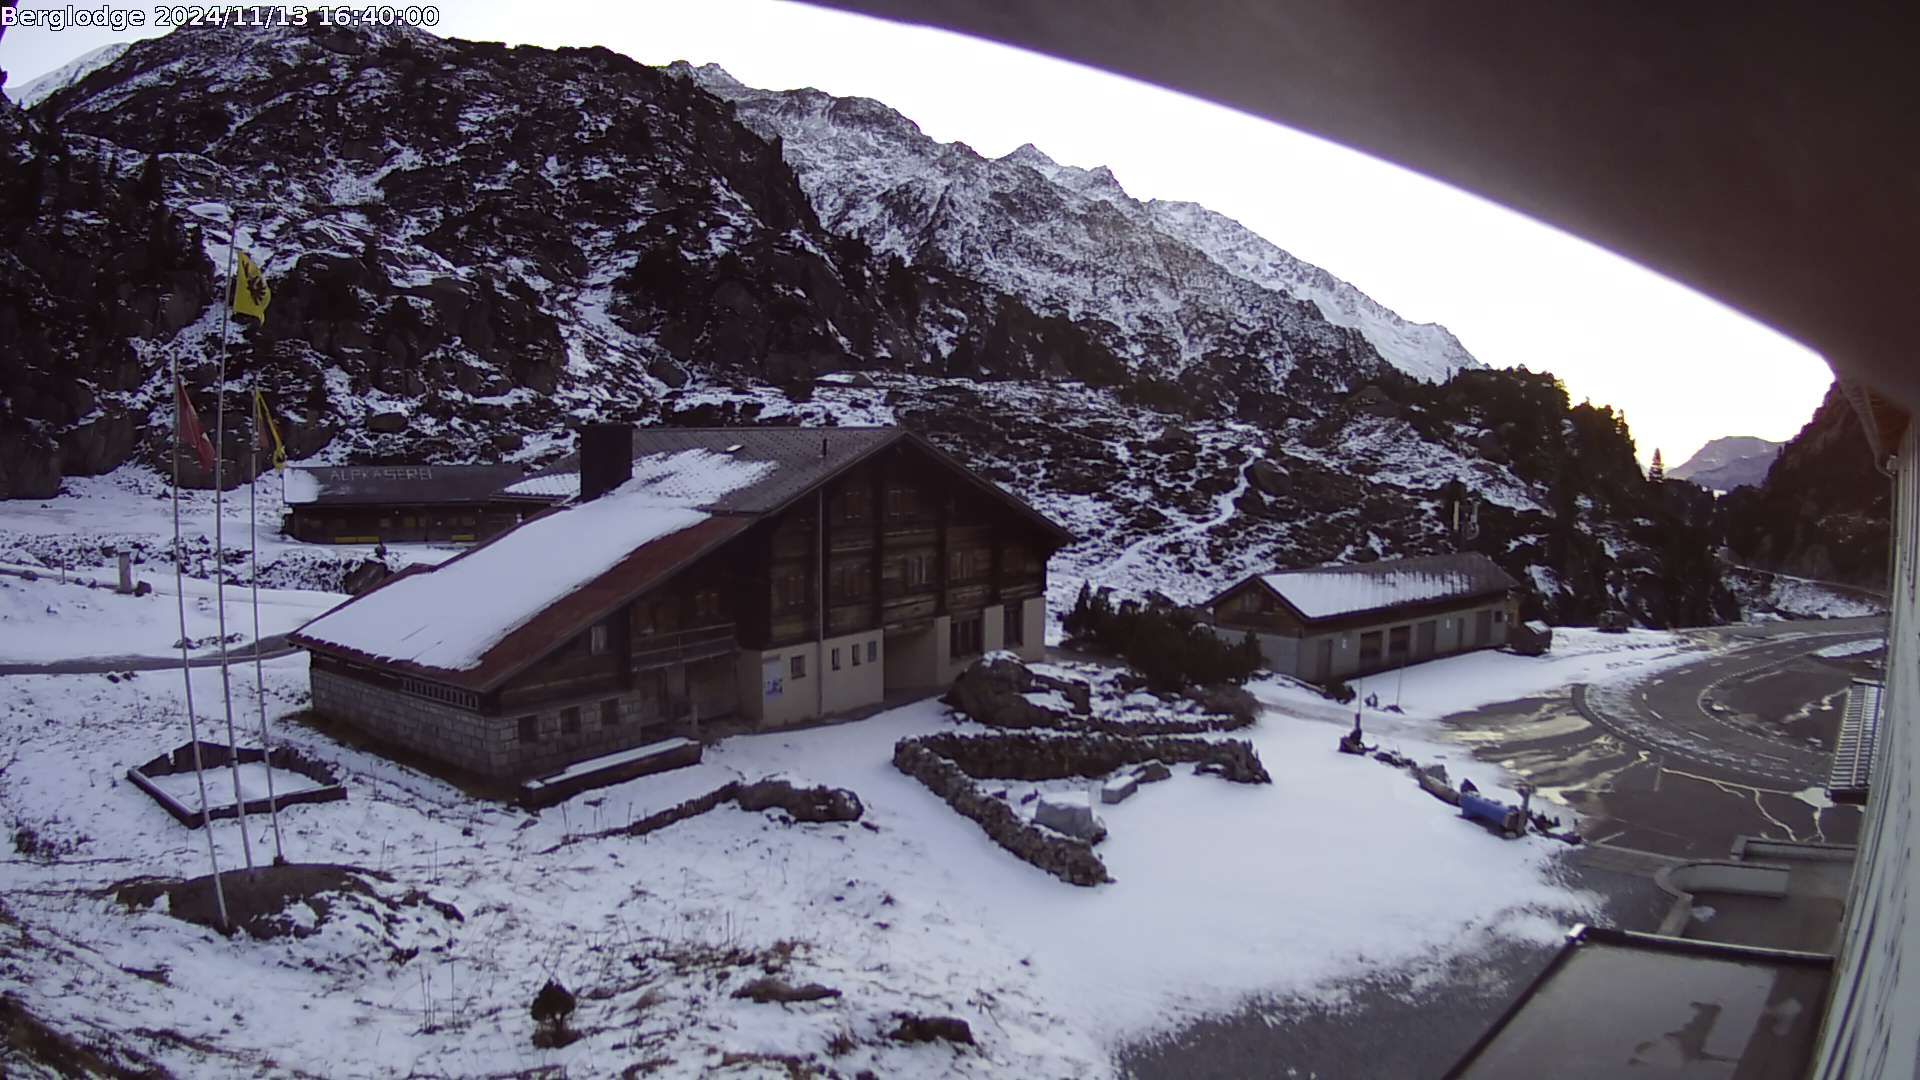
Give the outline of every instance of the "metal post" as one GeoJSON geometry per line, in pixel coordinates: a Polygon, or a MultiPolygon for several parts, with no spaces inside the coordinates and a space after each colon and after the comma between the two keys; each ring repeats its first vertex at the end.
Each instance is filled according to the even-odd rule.
{"type": "Polygon", "coordinates": [[[175,407],[172,500],[177,609],[181,635],[180,642],[185,699],[203,830],[206,837],[216,904],[222,931],[231,928],[208,811],[208,801],[200,742],[197,732],[197,719],[193,703],[189,641],[185,614],[183,552],[181,538],[179,501],[180,441],[184,388],[179,376],[178,355],[176,351],[172,356],[171,364],[175,393],[175,407]]]}
{"type": "Polygon", "coordinates": [[[239,748],[234,726],[229,663],[227,650],[224,596],[224,548],[223,541],[224,415],[226,391],[228,339],[231,320],[234,283],[233,270],[240,226],[237,212],[231,232],[225,294],[223,298],[223,322],[217,384],[214,493],[215,497],[215,569],[218,651],[225,718],[230,751],[229,766],[245,861],[248,868],[253,868],[244,797],[241,786],[237,754],[239,748]]]}

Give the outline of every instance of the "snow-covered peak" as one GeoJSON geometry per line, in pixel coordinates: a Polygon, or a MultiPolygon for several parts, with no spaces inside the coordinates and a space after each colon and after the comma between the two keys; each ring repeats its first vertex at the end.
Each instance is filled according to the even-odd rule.
{"type": "Polygon", "coordinates": [[[1350,284],[1319,267],[1298,258],[1229,217],[1192,202],[1153,200],[1146,205],[1157,226],[1204,251],[1213,261],[1243,279],[1311,301],[1329,322],[1360,331],[1388,362],[1410,374],[1427,381],[1443,381],[1460,369],[1484,366],[1442,325],[1408,321],[1350,284]]]}
{"type": "Polygon", "coordinates": [[[817,90],[767,91],[745,87],[723,73],[678,64],[669,70],[734,103],[742,120],[764,136],[778,138],[821,222],[832,231],[861,238],[875,253],[963,268],[1041,312],[1087,327],[1137,370],[1162,379],[1218,357],[1256,356],[1276,383],[1287,379],[1302,356],[1349,369],[1320,373],[1331,384],[1367,377],[1376,357],[1418,379],[1440,382],[1462,368],[1481,366],[1444,327],[1408,322],[1347,283],[1297,258],[1230,219],[1190,203],[1145,202],[1131,198],[1108,168],[1066,166],[1029,142],[996,159],[986,159],[961,143],[938,143],[897,111],[871,99],[834,97],[817,90]]]}
{"type": "Polygon", "coordinates": [[[111,63],[124,53],[131,43],[125,42],[114,42],[89,51],[60,67],[20,86],[8,85],[5,92],[20,108],[29,109],[53,94],[78,82],[94,71],[111,63]]]}

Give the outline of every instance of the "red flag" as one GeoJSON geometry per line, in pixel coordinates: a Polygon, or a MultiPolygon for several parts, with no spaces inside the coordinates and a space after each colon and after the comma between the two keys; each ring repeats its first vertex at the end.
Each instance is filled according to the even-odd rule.
{"type": "Polygon", "coordinates": [[[191,445],[204,470],[213,471],[216,459],[214,449],[204,430],[182,382],[176,381],[177,406],[179,411],[179,428],[177,435],[180,441],[191,445]]]}

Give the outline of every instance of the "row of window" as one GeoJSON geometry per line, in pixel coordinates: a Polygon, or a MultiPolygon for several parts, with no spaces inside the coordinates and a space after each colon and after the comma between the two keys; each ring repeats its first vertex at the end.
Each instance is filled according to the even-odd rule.
{"type": "Polygon", "coordinates": [[[401,678],[401,688],[406,694],[438,701],[458,707],[473,710],[478,708],[479,702],[477,694],[411,678],[401,678]]]}
{"type": "MultiPolygon", "coordinates": [[[[607,729],[618,727],[622,721],[618,698],[609,698],[598,703],[597,718],[600,728],[607,729]]],[[[570,706],[559,710],[559,733],[564,736],[577,735],[582,731],[582,709],[578,706],[570,706]]],[[[541,734],[541,718],[537,713],[518,718],[517,725],[518,740],[522,743],[534,743],[539,741],[541,734]]]]}
{"type": "MultiPolygon", "coordinates": [[[[857,642],[846,648],[853,668],[862,666],[862,654],[864,650],[866,664],[878,662],[878,640],[869,640],[863,643],[857,642]]],[[[832,670],[842,670],[842,648],[835,647],[830,650],[830,665],[832,670]]],[[[795,677],[805,674],[802,669],[795,677]]]]}

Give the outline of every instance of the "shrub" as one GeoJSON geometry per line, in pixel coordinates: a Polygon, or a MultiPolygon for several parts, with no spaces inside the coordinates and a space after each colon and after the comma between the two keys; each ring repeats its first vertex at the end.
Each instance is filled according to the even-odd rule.
{"type": "Polygon", "coordinates": [[[1235,644],[1221,639],[1189,609],[1124,605],[1116,609],[1106,591],[1096,592],[1085,582],[1074,605],[1062,621],[1066,636],[1086,646],[1124,659],[1147,680],[1148,688],[1160,692],[1175,692],[1188,685],[1242,684],[1262,666],[1259,644],[1250,632],[1235,644]]]}

